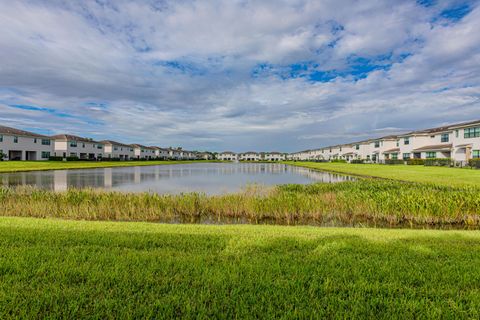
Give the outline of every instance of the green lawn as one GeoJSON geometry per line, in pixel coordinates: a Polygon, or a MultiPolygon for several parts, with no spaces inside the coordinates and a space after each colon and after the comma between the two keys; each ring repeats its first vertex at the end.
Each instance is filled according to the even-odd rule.
{"type": "Polygon", "coordinates": [[[397,180],[426,183],[424,182],[452,186],[480,186],[480,170],[442,167],[403,165],[358,164],[338,163],[293,162],[283,162],[288,164],[327,171],[363,176],[377,177],[397,180]]]}
{"type": "Polygon", "coordinates": [[[92,161],[71,161],[67,162],[55,161],[6,161],[0,162],[0,173],[5,172],[35,171],[40,170],[70,169],[100,168],[103,167],[115,167],[138,166],[159,165],[176,164],[183,163],[181,164],[196,162],[210,162],[212,161],[200,160],[194,161],[117,161],[119,162],[111,161],[100,162],[92,161]]]}
{"type": "Polygon", "coordinates": [[[359,229],[233,225],[227,226],[150,224],[146,223],[62,221],[48,219],[0,218],[0,318],[66,318],[70,319],[87,318],[105,319],[128,318],[254,318],[258,319],[279,318],[480,318],[480,231],[434,231],[359,229]]]}

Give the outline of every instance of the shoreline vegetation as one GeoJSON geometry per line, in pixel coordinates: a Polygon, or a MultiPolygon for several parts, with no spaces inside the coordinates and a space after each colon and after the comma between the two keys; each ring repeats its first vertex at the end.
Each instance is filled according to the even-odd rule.
{"type": "Polygon", "coordinates": [[[220,160],[137,160],[135,161],[64,161],[66,162],[58,161],[0,161],[0,173],[13,173],[17,172],[40,171],[56,170],[75,169],[113,168],[114,167],[152,166],[159,165],[185,164],[194,163],[220,163],[220,160]]]}
{"type": "Polygon", "coordinates": [[[272,187],[253,185],[238,193],[213,196],[196,193],[188,193],[176,195],[162,195],[150,193],[126,193],[88,189],[72,189],[62,192],[47,191],[31,187],[0,187],[0,216],[11,216],[84,220],[137,221],[176,223],[236,224],[246,223],[253,224],[305,225],[324,226],[348,226],[460,228],[480,228],[480,188],[471,186],[455,187],[377,179],[358,179],[360,180],[328,184],[322,183],[307,185],[284,185],[272,187]]]}
{"type": "Polygon", "coordinates": [[[0,217],[0,275],[0,319],[21,318],[30,319],[53,318],[77,319],[170,318],[202,319],[221,318],[261,319],[296,318],[415,318],[465,318],[476,319],[480,317],[480,298],[478,286],[480,279],[480,233],[468,231],[398,230],[355,228],[326,228],[236,225],[222,226],[155,224],[149,223],[70,221],[49,219],[12,218],[0,217]]]}

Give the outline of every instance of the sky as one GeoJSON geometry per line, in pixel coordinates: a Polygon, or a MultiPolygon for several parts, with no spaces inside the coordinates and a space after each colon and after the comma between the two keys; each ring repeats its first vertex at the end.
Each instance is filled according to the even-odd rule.
{"type": "Polygon", "coordinates": [[[356,141],[368,138],[465,121],[480,119],[480,1],[434,0],[403,1],[399,0],[221,0],[197,1],[186,0],[162,1],[101,0],[91,1],[18,1],[0,0],[0,124],[46,134],[69,133],[92,138],[198,150],[223,151],[294,151],[356,141]]]}

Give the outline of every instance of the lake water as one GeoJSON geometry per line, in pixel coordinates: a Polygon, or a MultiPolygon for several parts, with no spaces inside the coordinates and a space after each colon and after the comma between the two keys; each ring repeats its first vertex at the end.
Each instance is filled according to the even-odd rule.
{"type": "Polygon", "coordinates": [[[31,185],[41,188],[58,191],[63,191],[69,188],[98,188],[129,192],[153,192],[163,194],[174,194],[190,192],[200,192],[208,194],[219,194],[237,192],[252,184],[266,185],[266,186],[282,184],[306,184],[318,182],[332,183],[355,179],[351,177],[281,164],[255,163],[191,163],[187,164],[108,168],[24,172],[0,174],[0,182],[6,186],[31,185]]]}

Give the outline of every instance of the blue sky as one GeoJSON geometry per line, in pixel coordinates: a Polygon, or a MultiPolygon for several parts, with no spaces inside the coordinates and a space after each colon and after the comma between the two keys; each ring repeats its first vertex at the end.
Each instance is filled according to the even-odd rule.
{"type": "Polygon", "coordinates": [[[66,132],[94,138],[163,146],[182,146],[189,149],[221,151],[275,150],[288,152],[467,120],[480,119],[480,1],[432,0],[402,1],[307,0],[151,1],[104,0],[90,1],[0,1],[0,123],[52,135],[66,132]]]}

